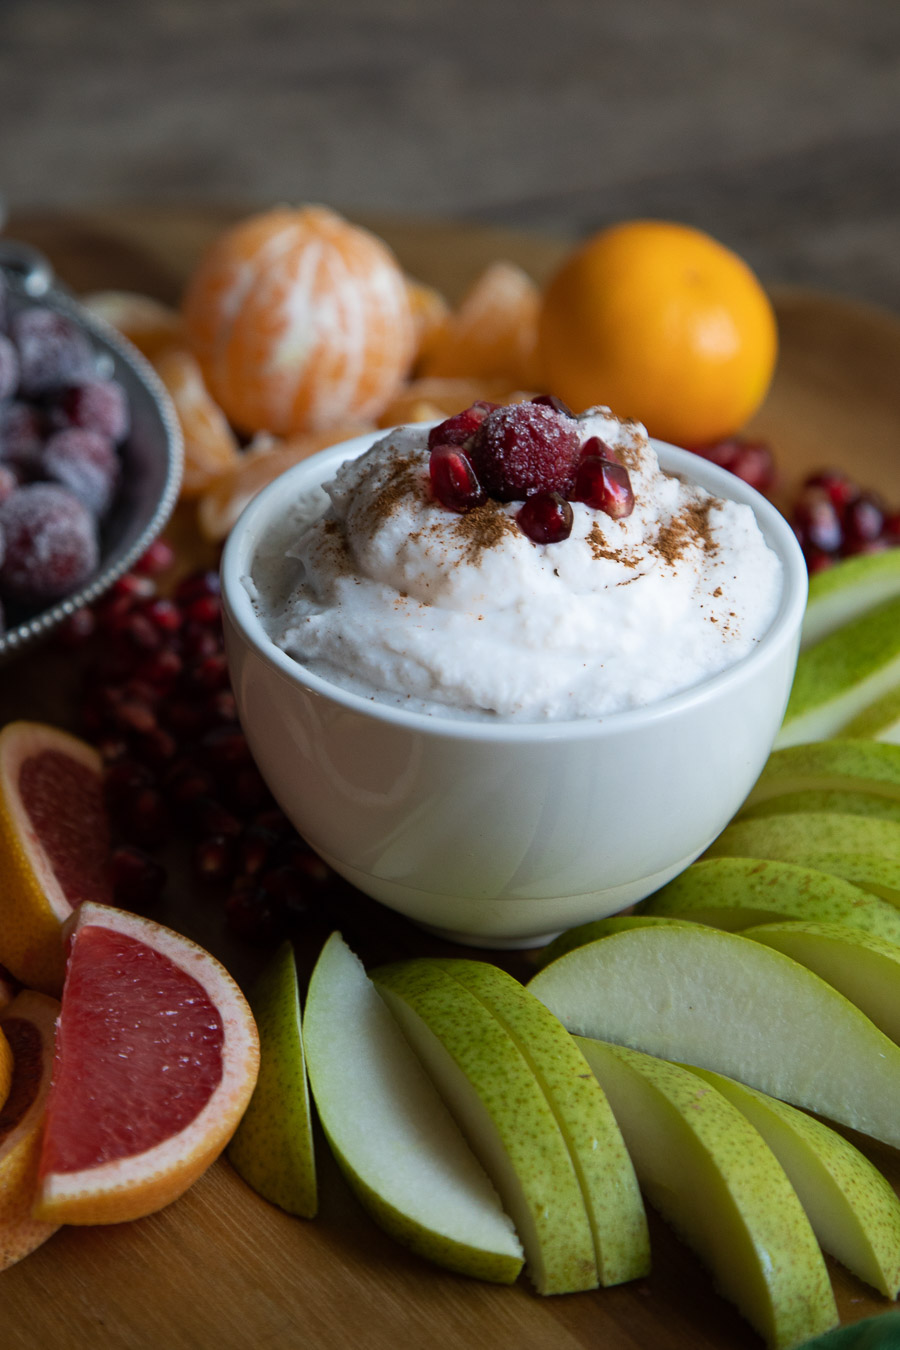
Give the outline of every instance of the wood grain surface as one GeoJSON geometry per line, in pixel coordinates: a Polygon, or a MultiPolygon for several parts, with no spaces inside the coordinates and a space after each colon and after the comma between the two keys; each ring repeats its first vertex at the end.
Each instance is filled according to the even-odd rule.
{"type": "MultiPolygon", "coordinates": [[[[474,1350],[565,1350],[601,1346],[616,1350],[750,1350],[761,1342],[731,1307],[716,1294],[703,1268],[652,1214],[652,1276],[615,1289],[540,1300],[522,1279],[512,1288],[492,1287],[430,1267],[384,1236],[357,1205],[317,1135],[322,1212],[314,1221],[295,1220],[257,1198],[222,1159],[175,1205],[142,1221],[110,1228],[62,1229],[38,1251],[0,1276],[3,1350],[77,1346],[179,1350],[240,1350],[244,1347],[307,1345],[327,1350],[358,1346],[381,1350],[442,1344],[474,1350]]],[[[776,296],[782,343],[777,380],[753,427],[772,440],[788,486],[808,469],[834,463],[900,502],[900,323],[886,313],[816,293],[784,291],[776,296]]],[[[121,211],[102,215],[33,215],[12,220],[8,233],[43,248],[66,283],[78,292],[112,286],[139,289],[173,301],[204,244],[235,211],[121,211]]],[[[562,244],[500,231],[381,219],[373,220],[410,270],[456,297],[485,261],[502,256],[517,260],[540,280],[552,270],[564,250],[562,244]]],[[[304,979],[327,932],[336,926],[368,962],[400,954],[456,951],[355,893],[316,923],[297,950],[304,979]]],[[[0,717],[27,716],[72,725],[78,664],[48,646],[0,670],[0,717]]],[[[209,945],[246,984],[262,957],[227,938],[219,909],[182,882],[173,887],[158,917],[209,945]]],[[[891,1306],[833,1263],[829,1263],[843,1322],[852,1322],[891,1306]]],[[[856,1139],[900,1187],[900,1155],[856,1139]]],[[[495,959],[525,977],[533,956],[523,953],[495,959]]],[[[176,526],[187,549],[201,551],[183,513],[176,526]]]]}

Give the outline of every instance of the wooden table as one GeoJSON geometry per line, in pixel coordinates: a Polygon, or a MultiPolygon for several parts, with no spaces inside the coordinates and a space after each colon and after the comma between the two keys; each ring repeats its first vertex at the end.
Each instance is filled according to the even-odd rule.
{"type": "MultiPolygon", "coordinates": [[[[443,1345],[501,1350],[564,1350],[600,1346],[613,1350],[750,1350],[761,1342],[728,1304],[716,1295],[703,1268],[651,1214],[654,1268],[650,1278],[610,1290],[540,1300],[523,1279],[513,1288],[495,1288],[428,1266],[382,1235],[358,1207],[319,1138],[321,1212],[314,1222],[297,1220],[262,1202],[221,1160],[175,1205],[144,1220],[114,1228],[62,1229],[37,1252],[1,1276],[3,1350],[74,1346],[220,1350],[300,1344],[322,1350],[443,1345]]],[[[900,503],[900,322],[885,313],[813,293],[781,292],[776,296],[783,348],[771,395],[753,425],[773,442],[788,485],[811,467],[836,463],[900,503]]],[[[140,289],[172,302],[203,245],[235,212],[115,212],[102,216],[34,216],[11,221],[9,233],[43,248],[65,282],[78,291],[112,287],[140,289]]],[[[456,297],[484,263],[500,255],[518,261],[541,280],[564,252],[561,244],[497,231],[379,220],[370,222],[386,236],[410,270],[456,297]]],[[[307,972],[329,927],[338,926],[367,960],[412,952],[453,951],[360,896],[323,921],[297,949],[302,971],[307,972]]],[[[28,655],[0,672],[0,714],[72,723],[76,671],[47,648],[28,655]]],[[[205,941],[243,981],[251,977],[261,958],[227,939],[220,914],[182,888],[168,903],[162,919],[205,941]]],[[[890,1306],[835,1264],[830,1265],[843,1322],[852,1322],[890,1306]]],[[[900,1159],[895,1151],[867,1146],[873,1157],[900,1186],[900,1159]]],[[[528,971],[529,955],[496,958],[521,975],[528,971]]]]}

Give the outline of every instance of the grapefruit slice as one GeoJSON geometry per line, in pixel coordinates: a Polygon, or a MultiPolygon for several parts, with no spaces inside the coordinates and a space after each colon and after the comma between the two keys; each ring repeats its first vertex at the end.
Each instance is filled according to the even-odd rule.
{"type": "Polygon", "coordinates": [[[88,744],[52,726],[17,720],[0,730],[0,874],[4,880],[0,897],[0,960],[23,985],[58,997],[62,984],[65,964],[60,926],[85,898],[104,903],[112,899],[109,879],[110,831],[103,798],[102,765],[99,754],[88,744]]]}
{"type": "Polygon", "coordinates": [[[258,1035],[250,1009],[232,977],[208,952],[182,936],[150,920],[87,901],[75,911],[65,928],[69,951],[41,1157],[35,1216],[49,1222],[76,1224],[116,1223],[143,1217],[174,1201],[205,1171],[229,1141],[253,1093],[259,1065],[258,1035]]]}
{"type": "Polygon", "coordinates": [[[0,1040],[11,1048],[13,1067],[10,1091],[0,1115],[0,1270],[6,1268],[30,1253],[56,1231],[58,1224],[40,1221],[32,1217],[42,1130],[52,1067],[56,1019],[59,1012],[59,1002],[45,995],[25,989],[18,994],[0,1019],[0,1040]]]}

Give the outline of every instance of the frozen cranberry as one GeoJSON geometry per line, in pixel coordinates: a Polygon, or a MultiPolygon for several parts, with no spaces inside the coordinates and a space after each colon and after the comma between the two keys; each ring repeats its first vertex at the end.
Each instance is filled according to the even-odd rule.
{"type": "Polygon", "coordinates": [[[478,400],[467,409],[445,420],[431,429],[428,436],[428,446],[429,450],[439,445],[455,446],[464,445],[475,433],[488,414],[499,405],[486,401],[478,400]]]}
{"type": "Polygon", "coordinates": [[[536,405],[548,407],[557,413],[570,418],[574,416],[572,409],[561,399],[553,395],[541,394],[532,398],[530,402],[536,405]]]}
{"type": "Polygon", "coordinates": [[[806,550],[832,555],[839,552],[843,543],[843,529],[839,513],[827,492],[818,487],[808,487],[803,490],[795,507],[793,525],[802,547],[806,550]]]}
{"type": "Polygon", "coordinates": [[[19,401],[13,401],[0,408],[0,459],[16,471],[20,479],[26,479],[36,475],[44,437],[44,423],[40,412],[29,404],[19,401]]]}
{"type": "Polygon", "coordinates": [[[576,423],[543,405],[524,403],[496,409],[487,416],[471,442],[469,456],[478,478],[488,495],[502,501],[523,500],[537,492],[555,492],[567,497],[574,482],[580,448],[576,423]]]}
{"type": "Polygon", "coordinates": [[[463,514],[483,503],[486,497],[469,459],[463,450],[452,444],[437,444],[431,451],[429,461],[429,471],[431,486],[435,497],[445,508],[463,514]]]}
{"type": "Polygon", "coordinates": [[[573,493],[573,498],[616,519],[625,518],[632,513],[634,506],[634,497],[628,472],[624,466],[598,457],[588,456],[582,460],[578,468],[573,493]]]}
{"type": "Polygon", "coordinates": [[[39,398],[54,393],[67,384],[78,383],[91,376],[94,370],[93,352],[89,339],[73,320],[48,308],[34,306],[21,310],[11,318],[10,335],[17,349],[20,363],[20,393],[27,398],[39,398]]]}
{"type": "Polygon", "coordinates": [[[55,433],[47,440],[40,458],[42,476],[63,485],[82,501],[99,519],[106,513],[112,501],[119,479],[120,461],[112,440],[96,431],[73,427],[55,433]]]}
{"type": "Polygon", "coordinates": [[[517,513],[517,520],[524,533],[535,543],[548,544],[558,543],[569,537],[573,522],[573,512],[570,504],[559,493],[546,491],[537,493],[529,497],[517,513]]]}
{"type": "Polygon", "coordinates": [[[43,603],[69,594],[94,572],[99,560],[99,543],[94,519],[82,503],[63,487],[47,483],[35,483],[19,488],[0,504],[0,524],[6,540],[6,555],[0,569],[0,588],[6,596],[26,604],[43,603]]]}
{"type": "Polygon", "coordinates": [[[18,473],[10,466],[6,464],[0,463],[0,502],[5,501],[20,485],[20,479],[18,473]]]}
{"type": "Polygon", "coordinates": [[[57,413],[63,425],[69,425],[97,432],[118,445],[128,434],[130,417],[127,396],[124,389],[116,380],[92,380],[66,387],[60,395],[57,406],[57,413]]]}
{"type": "Polygon", "coordinates": [[[755,489],[763,493],[771,491],[776,479],[776,467],[771,448],[763,441],[731,437],[705,447],[690,447],[703,458],[729,471],[755,489]]]}
{"type": "Polygon", "coordinates": [[[8,399],[16,393],[19,385],[19,360],[16,349],[11,340],[4,334],[0,333],[0,400],[8,399]]]}

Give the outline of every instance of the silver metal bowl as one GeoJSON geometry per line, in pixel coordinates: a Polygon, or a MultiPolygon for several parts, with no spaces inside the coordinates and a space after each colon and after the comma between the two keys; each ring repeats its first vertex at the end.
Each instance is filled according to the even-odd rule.
{"type": "Polygon", "coordinates": [[[33,614],[18,620],[0,636],[0,663],[7,660],[57,628],[73,612],[96,601],[122,575],[127,572],[161,532],[176,505],[183,468],[183,441],[177,415],[166,391],[150,365],[126,339],[76,301],[54,278],[50,263],[34,249],[15,241],[0,240],[0,263],[13,304],[37,302],[73,319],[92,341],[97,357],[98,371],[119,381],[127,394],[130,408],[131,430],[121,449],[122,469],[121,484],[112,507],[102,524],[100,562],[93,576],[70,595],[33,614]]]}

